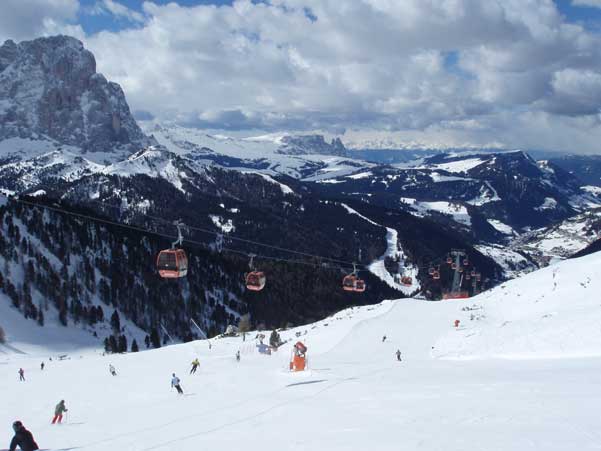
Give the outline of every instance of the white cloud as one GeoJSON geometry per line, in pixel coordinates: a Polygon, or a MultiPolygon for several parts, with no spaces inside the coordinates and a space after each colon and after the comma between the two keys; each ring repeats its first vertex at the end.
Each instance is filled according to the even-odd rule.
{"type": "Polygon", "coordinates": [[[601,0],[572,0],[572,4],[575,6],[594,7],[601,8],[601,0]]]}
{"type": "Polygon", "coordinates": [[[90,14],[95,15],[110,14],[119,19],[124,19],[130,22],[139,23],[144,22],[144,15],[137,11],[133,10],[122,4],[114,0],[98,0],[90,10],[90,14]]]}
{"type": "MultiPolygon", "coordinates": [[[[141,12],[133,11],[115,0],[100,0],[94,5],[102,12],[124,20],[134,27],[115,32],[104,31],[84,38],[86,46],[95,53],[99,71],[123,86],[133,110],[148,112],[159,119],[176,120],[203,127],[283,129],[347,130],[347,136],[371,136],[375,133],[395,140],[404,137],[420,142],[489,144],[564,150],[572,142],[576,150],[596,152],[600,129],[598,106],[601,102],[601,37],[565,20],[552,0],[402,0],[356,0],[345,2],[310,0],[235,1],[231,6],[202,5],[191,7],[145,1],[141,12]]],[[[56,28],[65,30],[70,18],[54,14],[56,28]]],[[[53,27],[42,24],[43,33],[53,27]]]]}
{"type": "MultiPolygon", "coordinates": [[[[47,0],[43,1],[35,0],[3,0],[1,4],[0,17],[0,43],[9,38],[18,41],[48,34],[54,32],[58,29],[60,24],[75,21],[79,6],[78,0],[47,0]]],[[[77,27],[69,29],[73,32],[81,29],[77,27]]]]}

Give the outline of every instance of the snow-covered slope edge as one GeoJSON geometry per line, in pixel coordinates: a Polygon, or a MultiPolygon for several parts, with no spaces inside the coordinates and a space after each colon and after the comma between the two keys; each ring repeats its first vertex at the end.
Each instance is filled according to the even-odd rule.
{"type": "Polygon", "coordinates": [[[562,262],[508,282],[474,298],[470,302],[457,304],[456,316],[461,322],[458,330],[453,330],[438,339],[433,352],[435,357],[452,358],[566,358],[601,356],[601,303],[598,294],[601,289],[601,255],[597,253],[577,259],[562,262]]]}

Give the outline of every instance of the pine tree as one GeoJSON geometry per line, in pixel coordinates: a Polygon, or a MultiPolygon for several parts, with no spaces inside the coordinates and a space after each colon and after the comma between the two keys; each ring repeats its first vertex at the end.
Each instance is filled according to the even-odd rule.
{"type": "Polygon", "coordinates": [[[38,309],[38,314],[37,321],[40,326],[44,326],[44,316],[43,312],[41,308],[38,309]]]}
{"type": "Polygon", "coordinates": [[[64,326],[66,326],[68,325],[67,316],[67,311],[66,306],[63,305],[59,312],[59,319],[60,323],[64,326]]]}
{"type": "Polygon", "coordinates": [[[115,310],[111,317],[111,321],[110,319],[112,329],[114,334],[119,334],[121,330],[120,319],[118,312],[115,310]]]}
{"type": "Polygon", "coordinates": [[[111,351],[110,346],[110,342],[109,337],[106,337],[104,340],[104,346],[105,352],[110,353],[111,351]]]}
{"type": "Polygon", "coordinates": [[[131,346],[131,352],[139,352],[139,348],[136,340],[134,339],[131,346]]]}
{"type": "Polygon", "coordinates": [[[144,341],[145,341],[146,348],[149,348],[150,346],[150,336],[148,335],[147,334],[144,341]]]}
{"type": "Polygon", "coordinates": [[[0,325],[0,343],[3,344],[6,342],[6,338],[5,333],[2,327],[0,325]]]}
{"type": "Polygon", "coordinates": [[[152,328],[150,336],[150,341],[154,349],[155,348],[160,348],[161,346],[161,342],[159,334],[157,329],[156,328],[152,328]]]}
{"type": "Polygon", "coordinates": [[[127,351],[127,339],[125,335],[120,335],[118,341],[118,352],[121,353],[126,353],[127,351]]]}
{"type": "Polygon", "coordinates": [[[111,353],[115,353],[118,352],[118,344],[117,340],[114,335],[111,335],[109,338],[110,350],[111,353]]]}

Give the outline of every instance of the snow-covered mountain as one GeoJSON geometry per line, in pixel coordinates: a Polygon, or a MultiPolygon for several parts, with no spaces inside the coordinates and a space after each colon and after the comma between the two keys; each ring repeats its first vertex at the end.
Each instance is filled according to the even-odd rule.
{"type": "MultiPolygon", "coordinates": [[[[340,277],[351,271],[354,262],[362,266],[370,290],[355,302],[375,303],[386,296],[410,295],[421,290],[428,299],[438,299],[448,290],[454,275],[447,267],[441,269],[441,279],[433,280],[426,271],[452,249],[464,249],[482,274],[482,285],[463,287],[474,292],[536,268],[544,260],[515,244],[526,233],[564,221],[599,203],[599,190],[586,186],[551,162],[538,163],[523,152],[461,152],[426,154],[411,163],[385,165],[354,158],[339,139],[313,135],[274,134],[254,136],[231,136],[173,125],[144,124],[144,132],[134,123],[121,90],[95,73],[93,58],[76,39],[56,37],[3,46],[3,114],[0,118],[0,191],[7,195],[27,196],[28,201],[77,211],[171,236],[175,218],[191,226],[185,237],[201,250],[195,265],[209,268],[189,277],[191,286],[182,286],[177,295],[183,302],[170,317],[159,315],[173,291],[149,290],[129,285],[143,272],[146,286],[154,286],[153,253],[169,243],[136,241],[124,247],[141,260],[131,267],[119,266],[124,279],[105,276],[106,282],[120,289],[104,297],[140,330],[158,329],[160,317],[177,339],[188,339],[195,334],[190,318],[216,333],[248,312],[256,322],[271,325],[317,320],[350,301],[340,290],[340,277]],[[248,262],[241,255],[266,251],[250,242],[263,242],[269,250],[262,267],[270,272],[269,291],[259,294],[269,302],[257,303],[247,297],[237,276],[223,276],[231,271],[242,274],[248,262]],[[213,255],[218,247],[212,232],[225,235],[225,244],[239,256],[213,255]],[[279,247],[321,258],[302,262],[303,270],[279,247]],[[132,295],[157,293],[151,308],[142,310],[132,295]],[[44,119],[55,91],[69,101],[53,105],[50,123],[44,119]],[[28,80],[12,87],[11,73],[28,80]],[[346,267],[325,264],[321,259],[342,261],[346,267]],[[83,99],[93,99],[93,108],[87,108],[83,99]],[[273,257],[288,260],[282,264],[270,262],[273,257]]],[[[7,223],[0,228],[0,238],[7,242],[27,236],[22,252],[27,251],[29,241],[51,240],[43,232],[44,220],[32,206],[26,209],[7,201],[2,214],[17,217],[25,226],[18,237],[7,223]]],[[[55,243],[47,250],[60,260],[68,256],[84,261],[92,256],[82,254],[95,232],[71,222],[61,223],[65,229],[79,230],[65,243],[55,243]]],[[[99,287],[72,288],[62,301],[56,300],[57,308],[74,317],[79,308],[78,292],[87,293],[84,308],[89,308],[99,287]]],[[[23,293],[24,280],[14,285],[9,296],[25,316],[37,317],[40,308],[23,293]]],[[[107,260],[126,237],[111,229],[96,245],[110,250],[107,260]]],[[[0,248],[0,259],[15,262],[15,272],[27,272],[28,260],[0,248]]],[[[56,284],[71,284],[70,275],[56,267],[46,275],[56,284]]],[[[29,281],[42,294],[47,284],[29,281]]],[[[97,262],[106,273],[107,263],[96,255],[97,262]]]]}
{"type": "MultiPolygon", "coordinates": [[[[116,153],[122,155],[136,151],[152,143],[142,132],[131,114],[121,87],[117,84],[107,81],[103,75],[96,72],[96,64],[93,54],[86,50],[80,41],[66,36],[55,36],[16,43],[8,39],[0,48],[0,141],[14,138],[29,139],[76,147],[85,152],[110,155],[116,153]]],[[[5,148],[1,159],[10,158],[13,153],[5,148]]]]}
{"type": "Polygon", "coordinates": [[[271,447],[282,450],[323,449],[338,451],[359,449],[398,450],[400,445],[412,449],[462,451],[469,449],[551,450],[596,449],[598,422],[591,409],[601,398],[597,375],[601,369],[601,333],[598,326],[601,316],[597,294],[601,288],[601,262],[599,254],[555,265],[506,284],[468,301],[427,302],[409,299],[386,301],[378,305],[348,308],[318,322],[279,331],[286,343],[270,355],[258,353],[256,332],[235,336],[196,341],[144,352],[107,356],[81,342],[65,349],[58,336],[39,337],[28,324],[10,323],[6,326],[7,346],[0,346],[0,378],[5,386],[0,421],[7,425],[18,418],[32,431],[42,449],[80,449],[86,451],[113,449],[151,450],[160,449],[180,451],[239,446],[255,451],[271,447]],[[308,347],[308,371],[294,374],[287,369],[292,345],[300,340],[308,347]],[[62,426],[48,424],[58,400],[64,399],[69,410],[62,426]],[[185,395],[179,397],[168,384],[174,371],[180,379],[185,395]],[[197,374],[189,375],[190,362],[198,356],[201,363],[197,374]],[[18,382],[18,368],[24,368],[26,382],[18,382]],[[116,366],[117,376],[110,376],[108,364],[116,366]],[[396,350],[401,351],[401,362],[396,359],[396,350]]]}
{"type": "Polygon", "coordinates": [[[379,166],[342,176],[335,176],[317,181],[322,191],[328,194],[360,199],[365,202],[385,205],[390,208],[403,208],[419,216],[426,216],[451,225],[472,235],[478,240],[500,244],[508,241],[513,236],[563,220],[595,206],[601,205],[597,191],[584,187],[573,176],[548,162],[540,163],[535,161],[523,151],[499,153],[441,154],[425,158],[414,163],[392,166],[379,166]]]}
{"type": "Polygon", "coordinates": [[[542,265],[547,265],[552,259],[564,259],[577,253],[599,239],[601,232],[601,209],[595,208],[569,218],[557,224],[544,228],[535,230],[516,237],[510,241],[510,247],[526,253],[542,265]]]}
{"type": "Polygon", "coordinates": [[[232,169],[257,172],[270,175],[284,175],[303,180],[317,177],[348,174],[364,167],[370,167],[374,164],[352,158],[339,139],[334,139],[328,144],[322,135],[300,135],[278,134],[236,137],[173,125],[162,125],[154,123],[142,123],[143,129],[167,149],[181,156],[232,169]]]}

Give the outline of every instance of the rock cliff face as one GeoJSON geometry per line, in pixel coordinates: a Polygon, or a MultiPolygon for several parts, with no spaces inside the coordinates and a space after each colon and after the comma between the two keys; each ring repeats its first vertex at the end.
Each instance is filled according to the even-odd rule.
{"type": "Polygon", "coordinates": [[[96,72],[96,64],[93,54],[84,48],[83,44],[75,38],[64,36],[56,36],[18,43],[8,40],[0,48],[0,140],[11,138],[52,139],[62,144],[78,147],[85,152],[112,152],[118,148],[133,152],[154,142],[145,136],[132,116],[121,88],[118,84],[107,81],[103,75],[96,72]]]}
{"type": "Polygon", "coordinates": [[[301,155],[316,154],[338,156],[344,157],[348,156],[347,151],[339,138],[332,139],[331,143],[327,143],[322,135],[295,135],[290,136],[284,136],[282,139],[282,146],[278,149],[277,153],[289,155],[301,155]]]}

